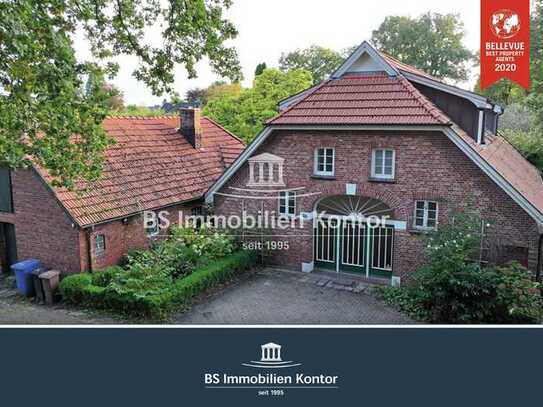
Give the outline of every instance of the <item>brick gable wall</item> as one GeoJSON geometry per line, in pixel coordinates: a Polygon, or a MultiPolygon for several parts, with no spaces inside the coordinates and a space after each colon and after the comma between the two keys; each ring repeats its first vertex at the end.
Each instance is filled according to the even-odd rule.
{"type": "Polygon", "coordinates": [[[4,222],[14,224],[17,246],[17,255],[19,261],[32,258],[38,259],[47,267],[58,269],[64,273],[80,271],[79,244],[79,231],[72,226],[72,222],[52,193],[34,170],[27,170],[19,170],[12,172],[12,181],[14,213],[0,213],[0,222],[4,222]]]}
{"type": "MultiPolygon", "coordinates": [[[[345,183],[357,183],[357,195],[377,198],[393,208],[395,219],[407,222],[408,231],[396,231],[393,262],[394,274],[406,276],[424,261],[424,238],[410,229],[413,223],[414,201],[418,199],[431,199],[439,202],[439,223],[446,222],[455,208],[477,208],[491,225],[488,232],[493,240],[498,239],[507,245],[524,247],[529,250],[529,265],[534,270],[537,259],[537,228],[535,223],[525,212],[442,133],[420,133],[406,132],[393,134],[380,132],[296,131],[276,131],[253,155],[269,152],[285,159],[284,178],[288,188],[304,187],[303,193],[317,193],[297,200],[297,211],[311,212],[317,201],[326,195],[345,194],[345,183]],[[394,182],[372,182],[370,178],[371,150],[378,147],[394,148],[396,152],[396,170],[394,182]],[[328,180],[312,178],[314,153],[316,147],[335,147],[336,158],[335,179],[328,180]]],[[[269,262],[299,269],[302,262],[311,262],[313,246],[312,230],[306,226],[305,230],[298,229],[276,232],[275,240],[289,240],[291,250],[276,252],[270,257],[269,262]]],[[[215,199],[215,214],[239,214],[243,208],[249,213],[255,213],[260,210],[277,211],[277,200],[261,200],[233,198],[217,195],[215,199]]],[[[248,167],[246,163],[221,189],[220,193],[232,193],[231,187],[245,188],[248,175],[248,167]]]]}

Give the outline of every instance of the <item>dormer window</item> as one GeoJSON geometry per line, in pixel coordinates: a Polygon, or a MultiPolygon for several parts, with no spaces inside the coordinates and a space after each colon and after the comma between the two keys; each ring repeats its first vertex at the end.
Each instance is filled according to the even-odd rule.
{"type": "Polygon", "coordinates": [[[389,180],[394,179],[395,173],[395,151],[392,149],[374,149],[372,152],[372,158],[371,177],[375,179],[384,179],[389,180]]]}
{"type": "Polygon", "coordinates": [[[335,150],[332,148],[318,148],[315,150],[314,163],[314,174],[321,176],[334,176],[335,170],[335,150]]]}

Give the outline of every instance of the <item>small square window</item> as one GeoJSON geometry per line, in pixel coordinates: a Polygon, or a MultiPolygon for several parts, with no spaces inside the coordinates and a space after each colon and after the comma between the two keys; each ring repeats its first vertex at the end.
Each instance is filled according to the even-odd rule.
{"type": "Polygon", "coordinates": [[[96,235],[94,239],[95,245],[95,253],[97,253],[97,254],[105,252],[106,247],[105,242],[105,235],[101,234],[97,235],[96,235]]]}
{"type": "Polygon", "coordinates": [[[438,210],[438,206],[437,202],[429,201],[416,201],[415,206],[414,228],[419,229],[428,229],[435,230],[437,227],[438,210]]]}
{"type": "Polygon", "coordinates": [[[317,175],[334,176],[335,167],[335,152],[333,148],[318,148],[315,150],[314,165],[314,174],[317,175]]]}
{"type": "Polygon", "coordinates": [[[279,198],[279,214],[284,215],[295,215],[296,211],[296,192],[288,191],[281,191],[279,198]]]}
{"type": "Polygon", "coordinates": [[[395,173],[395,154],[394,150],[390,149],[374,149],[372,153],[371,177],[378,179],[394,179],[395,173]]]}

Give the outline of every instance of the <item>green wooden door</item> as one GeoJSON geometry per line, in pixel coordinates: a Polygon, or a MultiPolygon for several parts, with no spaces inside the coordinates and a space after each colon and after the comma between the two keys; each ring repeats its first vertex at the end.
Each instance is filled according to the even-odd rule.
{"type": "Polygon", "coordinates": [[[341,254],[339,267],[340,271],[347,271],[361,273],[366,273],[367,256],[366,231],[367,228],[365,223],[348,221],[343,221],[340,228],[341,232],[340,242],[341,248],[340,252],[341,254]]]}
{"type": "Polygon", "coordinates": [[[328,269],[336,271],[337,263],[337,255],[338,221],[335,219],[324,219],[318,221],[315,228],[314,241],[314,252],[315,265],[316,267],[328,269]]]}
{"type": "Polygon", "coordinates": [[[369,233],[368,234],[369,240],[368,244],[369,252],[368,258],[369,264],[368,270],[369,276],[382,277],[391,277],[392,273],[393,250],[394,238],[394,226],[384,226],[382,227],[372,227],[368,228],[369,233]]]}

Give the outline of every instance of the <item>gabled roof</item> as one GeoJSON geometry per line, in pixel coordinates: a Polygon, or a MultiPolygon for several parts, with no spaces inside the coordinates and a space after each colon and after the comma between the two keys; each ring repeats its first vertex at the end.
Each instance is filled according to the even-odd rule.
{"type": "Polygon", "coordinates": [[[445,115],[402,76],[390,76],[383,72],[369,72],[365,73],[347,73],[342,77],[326,81],[267,123],[280,125],[289,124],[328,124],[332,125],[343,124],[409,124],[426,125],[449,124],[450,120],[445,115]]]}
{"type": "MultiPolygon", "coordinates": [[[[105,119],[103,126],[108,134],[117,142],[106,149],[103,175],[98,181],[91,183],[82,182],[77,185],[78,193],[62,188],[52,188],[58,199],[73,219],[81,226],[87,226],[135,214],[145,210],[151,210],[201,198],[206,191],[238,156],[245,146],[241,141],[214,122],[207,118],[202,118],[202,148],[194,149],[179,132],[180,119],[176,115],[163,117],[113,117],[105,119]]],[[[50,183],[51,177],[43,170],[37,169],[44,179],[50,183]]]]}
{"type": "Polygon", "coordinates": [[[374,130],[378,129],[442,131],[459,148],[543,228],[543,184],[539,171],[524,158],[504,139],[498,135],[486,137],[486,144],[481,145],[471,138],[444,113],[416,89],[411,82],[420,83],[468,99],[480,108],[495,108],[485,97],[444,83],[433,77],[377,51],[369,43],[363,42],[327,81],[283,101],[286,108],[277,116],[268,121],[267,125],[231,166],[206,193],[206,201],[211,202],[214,194],[243,164],[275,129],[340,130],[374,130]]]}

